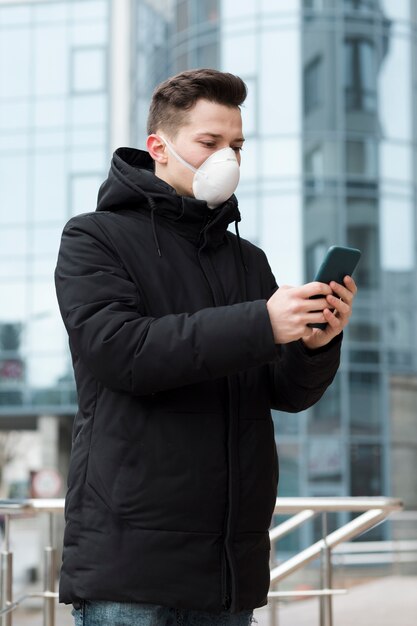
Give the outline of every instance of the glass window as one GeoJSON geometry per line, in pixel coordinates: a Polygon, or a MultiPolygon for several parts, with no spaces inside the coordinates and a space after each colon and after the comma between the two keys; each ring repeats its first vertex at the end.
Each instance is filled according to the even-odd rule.
{"type": "Polygon", "coordinates": [[[392,197],[386,196],[381,196],[381,209],[380,213],[381,219],[381,262],[384,270],[398,271],[413,270],[415,262],[415,228],[413,202],[392,197]]]}
{"type": "Polygon", "coordinates": [[[317,57],[307,65],[304,70],[304,111],[306,115],[311,112],[322,104],[323,82],[323,63],[321,57],[317,57]]]}
{"type": "Polygon", "coordinates": [[[109,38],[108,25],[107,21],[93,20],[84,23],[76,22],[71,25],[68,30],[69,34],[69,43],[74,46],[87,46],[98,45],[107,46],[109,38]]]}
{"type": "MultiPolygon", "coordinates": [[[[240,189],[242,185],[257,179],[259,175],[258,166],[258,150],[257,152],[258,141],[254,138],[245,140],[242,155],[241,166],[240,189]]],[[[244,135],[247,136],[245,126],[244,128],[244,135]]],[[[239,198],[240,197],[239,190],[238,191],[239,198]]]]}
{"type": "MultiPolygon", "coordinates": [[[[258,104],[257,95],[257,83],[255,79],[249,78],[244,78],[247,88],[247,97],[241,108],[243,131],[245,138],[247,139],[252,135],[257,133],[257,125],[258,111],[257,102],[258,104]]],[[[243,150],[246,150],[245,145],[243,150]]]]}
{"type": "Polygon", "coordinates": [[[304,163],[306,178],[306,193],[310,195],[320,193],[324,190],[324,164],[323,151],[321,146],[317,146],[305,154],[304,163]]]}
{"type": "Polygon", "coordinates": [[[367,342],[379,342],[381,334],[379,324],[371,322],[364,319],[359,319],[359,312],[364,318],[369,316],[369,311],[361,312],[357,309],[353,311],[352,318],[347,328],[349,335],[350,341],[367,342]]]}
{"type": "Polygon", "coordinates": [[[257,73],[256,66],[256,49],[257,37],[253,32],[246,34],[240,34],[233,36],[229,36],[222,39],[221,51],[221,62],[222,68],[228,68],[228,70],[242,77],[250,75],[254,75],[257,73]]]}
{"type": "Polygon", "coordinates": [[[351,483],[350,496],[378,496],[383,492],[382,483],[382,469],[381,446],[376,444],[352,444],[350,452],[351,476],[351,483]]]}
{"type": "Polygon", "coordinates": [[[71,177],[70,192],[70,211],[71,215],[75,215],[86,212],[94,211],[97,205],[97,196],[99,188],[103,180],[102,176],[96,173],[86,174],[76,174],[71,177]]]}
{"type": "MultiPolygon", "coordinates": [[[[379,96],[378,100],[379,110],[379,121],[381,125],[382,136],[388,138],[402,139],[409,141],[413,134],[413,112],[412,105],[413,101],[412,90],[412,69],[411,62],[413,55],[410,40],[398,37],[390,37],[388,50],[378,74],[378,84],[379,96]]],[[[397,2],[399,6],[404,3],[397,2]]]]}
{"type": "Polygon", "coordinates": [[[364,39],[355,38],[345,40],[345,95],[346,109],[349,111],[354,110],[375,111],[376,107],[376,75],[377,71],[375,47],[372,42],[364,39]]]}
{"type": "Polygon", "coordinates": [[[40,22],[53,22],[66,20],[68,17],[69,7],[70,3],[66,2],[47,3],[46,5],[42,3],[37,6],[35,5],[33,9],[34,13],[35,21],[40,22]]]}
{"type": "Polygon", "coordinates": [[[91,92],[104,91],[106,84],[106,73],[105,48],[91,47],[89,48],[79,48],[72,51],[71,62],[72,60],[71,73],[71,90],[77,93],[84,92],[84,93],[91,92]]]}
{"type": "Polygon", "coordinates": [[[381,0],[381,9],[386,16],[390,19],[401,20],[409,20],[411,16],[410,15],[410,8],[412,5],[413,0],[381,0]]]}
{"type": "Polygon", "coordinates": [[[380,434],[382,421],[381,390],[381,385],[380,374],[376,372],[359,372],[351,371],[349,375],[350,389],[350,423],[351,433],[356,435],[371,434],[380,434]]]}
{"type": "MultiPolygon", "coordinates": [[[[34,54],[33,77],[35,88],[35,94],[39,96],[52,95],[65,95],[67,92],[68,78],[68,55],[67,32],[66,27],[54,24],[50,26],[39,26],[33,31],[34,45],[34,54]]],[[[30,64],[26,60],[26,65],[30,64]]]]}
{"type": "Polygon", "coordinates": [[[314,278],[324,258],[326,251],[328,247],[324,239],[309,246],[306,251],[306,277],[307,281],[311,281],[315,279],[314,278]]]}
{"type": "Polygon", "coordinates": [[[410,183],[413,179],[413,155],[414,149],[412,144],[395,143],[387,141],[382,141],[380,148],[380,176],[388,182],[392,181],[404,183],[410,183]]]}
{"type": "Polygon", "coordinates": [[[340,431],[341,425],[341,406],[340,377],[338,374],[326,391],[324,396],[308,411],[308,429],[310,433],[319,435],[334,434],[340,431]]]}
{"type": "Polygon", "coordinates": [[[176,31],[181,32],[187,29],[189,25],[189,0],[183,0],[176,3],[176,31]]]}
{"type": "Polygon", "coordinates": [[[197,23],[206,23],[217,24],[219,17],[219,0],[205,0],[204,2],[198,1],[196,3],[196,13],[197,23]]]}
{"type": "Polygon", "coordinates": [[[308,479],[310,483],[318,483],[322,482],[329,483],[338,483],[342,481],[344,453],[343,455],[342,443],[339,438],[331,437],[314,437],[309,440],[308,445],[308,479]]]}
{"type": "MultiPolygon", "coordinates": [[[[7,94],[8,98],[29,96],[31,89],[31,72],[33,69],[29,61],[31,57],[31,31],[27,28],[15,28],[11,29],[3,29],[0,38],[0,94],[7,94]]],[[[3,8],[0,13],[4,12],[3,8]]]]}
{"type": "Polygon", "coordinates": [[[0,156],[0,168],[1,176],[0,195],[1,217],[2,225],[16,223],[24,223],[27,217],[28,187],[28,158],[24,155],[21,156],[11,154],[6,157],[0,156]]]}
{"type": "Polygon", "coordinates": [[[4,257],[15,256],[22,256],[27,254],[27,230],[23,227],[6,227],[2,224],[0,228],[0,256],[4,257]]]}
{"type": "Polygon", "coordinates": [[[0,25],[8,25],[25,24],[30,22],[31,16],[31,7],[25,6],[12,7],[8,6],[2,6],[0,13],[0,25]]]}
{"type": "Polygon", "coordinates": [[[356,225],[348,226],[347,233],[347,240],[349,246],[357,248],[361,250],[362,254],[359,264],[355,270],[354,277],[358,287],[374,288],[378,286],[380,282],[380,266],[379,237],[377,225],[364,224],[362,225],[356,225]]]}
{"type": "Polygon", "coordinates": [[[32,253],[37,256],[40,255],[51,255],[55,257],[58,251],[62,228],[61,225],[57,226],[38,226],[36,225],[30,233],[30,237],[32,245],[32,253]]]}
{"type": "MultiPolygon", "coordinates": [[[[8,131],[26,129],[29,124],[29,119],[30,109],[29,102],[25,101],[12,101],[0,103],[0,130],[4,130],[8,131]]],[[[0,138],[0,144],[3,142],[2,138],[0,138]]]]}
{"type": "Polygon", "coordinates": [[[219,46],[216,40],[215,42],[200,46],[196,50],[196,62],[198,67],[217,68],[219,65],[219,46]]]}
{"type": "Polygon", "coordinates": [[[344,6],[346,10],[353,10],[357,11],[366,12],[373,11],[377,9],[376,0],[344,0],[344,6]]]}
{"type": "Polygon", "coordinates": [[[26,283],[22,280],[19,281],[15,280],[11,282],[3,281],[0,282],[0,293],[2,294],[0,312],[0,321],[4,322],[13,323],[20,321],[24,318],[26,311],[27,296],[26,283]]]}
{"type": "Polygon", "coordinates": [[[83,124],[87,125],[92,124],[105,124],[107,119],[107,100],[104,94],[99,94],[95,95],[76,95],[71,98],[71,123],[74,125],[83,124]]]}
{"type": "MultiPolygon", "coordinates": [[[[281,443],[277,446],[278,450],[280,469],[279,496],[284,497],[297,497],[300,493],[299,483],[300,481],[300,459],[301,457],[299,445],[290,443],[281,443]]],[[[295,551],[299,549],[300,539],[300,534],[299,529],[282,538],[277,545],[277,551],[281,554],[286,551],[295,551]]],[[[281,523],[290,516],[274,516],[272,525],[281,523]]]]}
{"type": "Polygon", "coordinates": [[[348,176],[354,176],[371,178],[375,178],[377,175],[377,170],[378,166],[377,161],[377,145],[375,141],[371,140],[349,140],[345,142],[346,152],[346,170],[348,176]]]}
{"type": "Polygon", "coordinates": [[[266,178],[270,177],[276,181],[278,178],[289,179],[294,179],[300,176],[302,167],[300,155],[301,155],[300,139],[264,139],[261,144],[263,152],[263,176],[266,178]]]}
{"type": "Polygon", "coordinates": [[[83,19],[92,20],[103,19],[107,17],[108,9],[108,0],[88,0],[87,2],[84,0],[73,0],[70,4],[72,17],[76,20],[85,20],[83,19]]]}
{"type": "MultiPolygon", "coordinates": [[[[278,36],[275,30],[265,30],[262,34],[262,38],[257,47],[257,63],[261,71],[258,77],[258,92],[263,95],[259,98],[259,121],[260,133],[270,137],[278,132],[287,136],[291,134],[302,135],[302,103],[300,74],[301,58],[301,33],[299,29],[281,29],[278,36]]],[[[235,54],[239,54],[238,48],[235,54]]]]}
{"type": "Polygon", "coordinates": [[[40,132],[35,131],[34,138],[33,146],[37,152],[39,150],[50,149],[60,149],[64,150],[67,145],[68,138],[67,134],[65,130],[44,130],[40,132]]]}
{"type": "Polygon", "coordinates": [[[298,285],[302,283],[303,277],[302,234],[302,199],[298,193],[265,193],[259,201],[262,213],[261,234],[260,238],[263,248],[268,256],[269,262],[274,271],[278,284],[298,285]]]}
{"type": "Polygon", "coordinates": [[[37,128],[47,128],[51,127],[64,126],[66,121],[66,108],[67,102],[65,98],[44,98],[35,100],[33,104],[34,110],[34,126],[37,128]]]}
{"type": "Polygon", "coordinates": [[[66,174],[67,160],[64,152],[52,151],[44,154],[39,153],[34,157],[33,174],[33,194],[31,204],[34,219],[42,221],[49,220],[58,221],[63,220],[66,214],[67,193],[66,182],[66,174]]]}
{"type": "Polygon", "coordinates": [[[245,0],[245,2],[236,2],[236,0],[221,0],[222,22],[226,20],[233,20],[237,19],[246,18],[252,16],[259,11],[259,0],[245,0]]]}

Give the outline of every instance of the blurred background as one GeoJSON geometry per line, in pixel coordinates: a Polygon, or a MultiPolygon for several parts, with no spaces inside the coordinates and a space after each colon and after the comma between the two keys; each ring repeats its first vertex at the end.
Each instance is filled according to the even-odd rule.
{"type": "MultiPolygon", "coordinates": [[[[63,225],[72,215],[95,210],[98,189],[107,174],[113,149],[123,145],[145,148],[147,108],[154,85],[176,72],[197,67],[212,67],[241,75],[250,93],[243,109],[245,139],[241,180],[237,194],[242,215],[241,234],[265,249],[279,284],[300,284],[311,280],[328,246],[333,244],[357,246],[364,253],[355,277],[359,287],[354,314],[344,338],[342,365],[333,385],[317,405],[299,415],[273,414],[281,463],[280,496],[401,496],[409,512],[417,511],[417,270],[416,258],[417,154],[417,1],[405,0],[0,0],[0,438],[1,492],[3,497],[31,496],[54,497],[64,494],[76,397],[66,335],[55,298],[53,275],[63,225]]],[[[279,544],[283,551],[294,551],[309,543],[318,531],[312,523],[279,544]]],[[[378,526],[365,538],[386,539],[405,534],[391,523],[378,526]]],[[[329,519],[331,527],[349,520],[347,512],[329,519]]],[[[416,517],[411,526],[417,539],[416,517]]]]}

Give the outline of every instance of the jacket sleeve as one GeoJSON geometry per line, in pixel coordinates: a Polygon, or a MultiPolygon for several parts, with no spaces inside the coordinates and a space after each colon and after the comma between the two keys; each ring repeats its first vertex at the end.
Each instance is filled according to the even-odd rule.
{"type": "Polygon", "coordinates": [[[72,352],[84,362],[96,379],[109,388],[137,395],[145,395],[236,373],[254,366],[267,364],[275,357],[276,349],[265,301],[261,300],[220,307],[203,309],[193,314],[172,314],[157,318],[144,315],[138,290],[123,267],[110,242],[95,220],[88,214],[71,219],[64,229],[55,274],[55,282],[60,311],[69,336],[72,352]]]}
{"type": "MultiPolygon", "coordinates": [[[[269,366],[271,397],[271,408],[288,412],[296,412],[307,409],[318,401],[335,377],[340,361],[340,353],[342,338],[342,333],[325,346],[315,350],[308,349],[301,340],[276,346],[276,358],[269,366]]],[[[266,260],[270,287],[268,299],[279,287],[266,260]]]]}

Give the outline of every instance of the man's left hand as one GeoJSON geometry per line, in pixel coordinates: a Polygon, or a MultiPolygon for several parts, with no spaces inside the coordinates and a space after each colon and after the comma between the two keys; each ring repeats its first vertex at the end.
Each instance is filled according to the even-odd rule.
{"type": "Polygon", "coordinates": [[[332,281],[330,287],[335,295],[325,296],[330,307],[323,310],[323,314],[327,323],[325,330],[314,328],[306,328],[306,334],[301,338],[308,349],[315,349],[321,347],[327,344],[344,329],[348,322],[352,313],[352,306],[354,298],[357,292],[357,288],[355,282],[349,275],[344,278],[344,286],[332,281]]]}

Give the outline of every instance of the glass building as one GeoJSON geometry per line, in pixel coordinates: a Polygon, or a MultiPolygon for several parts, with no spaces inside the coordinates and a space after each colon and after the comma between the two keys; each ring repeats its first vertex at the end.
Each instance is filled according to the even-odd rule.
{"type": "MultiPolygon", "coordinates": [[[[265,249],[279,284],[300,284],[311,280],[328,245],[354,245],[364,252],[355,277],[360,288],[353,317],[345,336],[341,368],[332,387],[315,407],[297,416],[274,414],[281,465],[280,495],[372,495],[393,493],[392,415],[402,412],[393,403],[392,380],[417,380],[416,210],[417,204],[417,6],[413,0],[167,0],[0,1],[0,240],[2,305],[0,309],[0,415],[3,422],[45,415],[72,416],[76,405],[67,340],[57,308],[52,277],[62,226],[71,215],[95,209],[97,189],[106,175],[113,148],[124,144],[144,148],[147,110],[153,87],[172,73],[195,67],[214,67],[239,74],[249,86],[249,96],[243,108],[245,143],[238,196],[242,215],[241,234],[265,249]]],[[[395,472],[417,472],[415,465],[395,467],[395,472]]],[[[416,395],[410,401],[417,411],[416,395]]]]}

